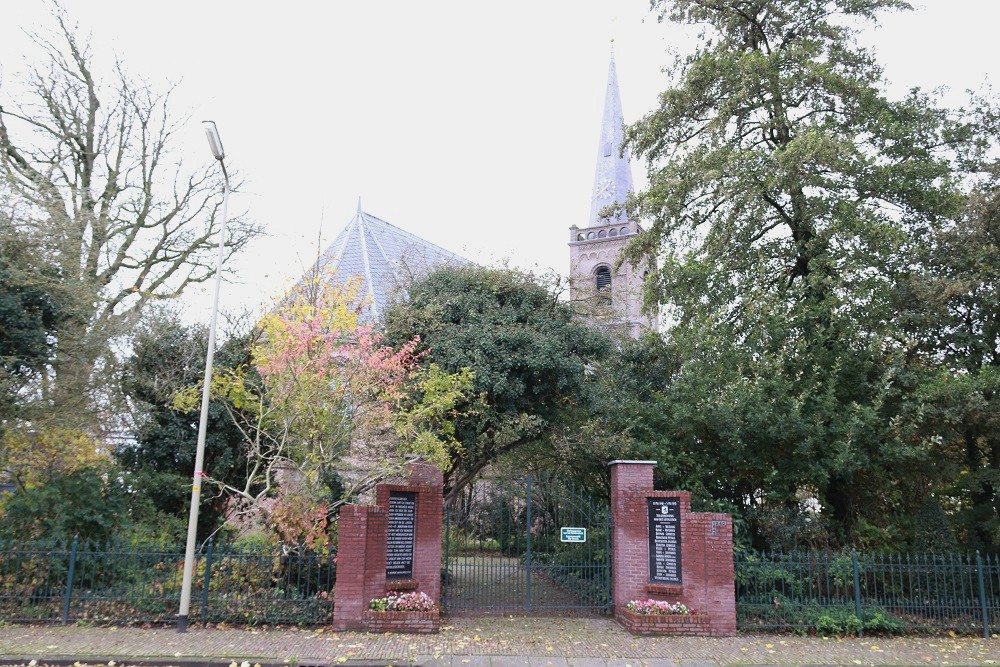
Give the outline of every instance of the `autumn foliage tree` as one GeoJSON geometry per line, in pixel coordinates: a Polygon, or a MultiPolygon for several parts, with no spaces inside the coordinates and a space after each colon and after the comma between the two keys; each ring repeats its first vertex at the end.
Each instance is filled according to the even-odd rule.
{"type": "MultiPolygon", "coordinates": [[[[252,349],[253,367],[222,373],[213,378],[213,393],[224,397],[244,436],[247,455],[247,474],[242,488],[214,480],[247,510],[262,510],[273,496],[285,497],[284,504],[299,508],[297,512],[280,507],[271,516],[284,521],[277,531],[309,535],[293,526],[302,524],[304,515],[312,516],[312,526],[324,526],[328,515],[346,499],[363,493],[385,478],[401,473],[405,462],[418,459],[446,468],[459,444],[452,435],[451,416],[472,385],[469,371],[446,374],[435,367],[420,368],[415,338],[397,349],[382,344],[380,334],[360,320],[362,302],[358,298],[359,280],[350,280],[345,284],[319,274],[295,286],[260,323],[261,334],[252,349]]],[[[178,396],[176,404],[182,406],[196,401],[200,390],[194,386],[178,396]]]]}

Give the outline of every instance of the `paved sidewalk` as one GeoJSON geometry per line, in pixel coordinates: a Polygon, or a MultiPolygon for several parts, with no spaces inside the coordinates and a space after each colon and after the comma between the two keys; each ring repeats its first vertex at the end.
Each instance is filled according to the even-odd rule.
{"type": "Polygon", "coordinates": [[[104,663],[111,659],[121,664],[152,660],[162,665],[228,665],[231,661],[267,664],[295,663],[299,665],[413,665],[469,667],[523,665],[552,667],[665,666],[707,667],[721,665],[1000,665],[1000,640],[964,637],[926,636],[899,638],[829,639],[784,635],[744,635],[722,639],[632,637],[612,620],[603,618],[506,618],[446,619],[440,634],[427,636],[331,632],[326,630],[193,628],[183,635],[170,628],[115,628],[8,625],[0,628],[0,665],[32,660],[104,663]]]}

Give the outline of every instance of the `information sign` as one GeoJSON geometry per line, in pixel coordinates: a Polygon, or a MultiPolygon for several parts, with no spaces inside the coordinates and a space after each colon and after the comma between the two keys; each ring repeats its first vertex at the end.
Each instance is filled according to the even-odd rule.
{"type": "Polygon", "coordinates": [[[648,498],[648,523],[649,581],[658,583],[681,584],[681,545],[680,498],[648,498]]]}
{"type": "Polygon", "coordinates": [[[416,506],[416,493],[410,492],[390,492],[389,499],[387,540],[386,557],[386,579],[411,579],[413,575],[413,562],[416,506]]]}
{"type": "Polygon", "coordinates": [[[586,543],[586,537],[587,529],[582,527],[560,527],[560,541],[564,543],[586,543]]]}

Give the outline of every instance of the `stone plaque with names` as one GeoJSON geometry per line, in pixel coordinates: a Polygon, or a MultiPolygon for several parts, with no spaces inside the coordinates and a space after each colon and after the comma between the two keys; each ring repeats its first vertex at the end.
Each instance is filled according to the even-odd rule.
{"type": "Polygon", "coordinates": [[[681,545],[680,498],[648,498],[648,524],[649,582],[681,585],[681,545]]]}
{"type": "Polygon", "coordinates": [[[390,492],[389,497],[386,558],[386,579],[411,579],[413,575],[414,542],[416,509],[416,493],[410,492],[390,492]]]}

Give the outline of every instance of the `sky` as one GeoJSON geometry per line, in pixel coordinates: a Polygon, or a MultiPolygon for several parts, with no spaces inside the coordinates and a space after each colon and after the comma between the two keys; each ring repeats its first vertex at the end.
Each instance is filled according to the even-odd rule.
{"type": "MultiPolygon", "coordinates": [[[[568,274],[570,225],[587,225],[609,59],[613,44],[625,120],[631,123],[653,109],[675,55],[689,51],[695,42],[692,30],[656,21],[647,0],[509,0],[495,4],[470,0],[343,0],[264,3],[229,0],[138,2],[131,0],[66,0],[65,7],[91,40],[98,66],[108,73],[114,56],[121,60],[130,74],[164,90],[173,83],[172,112],[179,121],[177,156],[194,168],[212,162],[200,121],[215,120],[227,153],[226,164],[245,181],[231,201],[230,212],[247,214],[267,232],[235,262],[221,294],[222,311],[235,314],[268,303],[295,280],[353,216],[360,200],[365,211],[477,262],[568,274]]],[[[899,96],[911,87],[950,87],[949,104],[962,104],[964,89],[980,88],[1000,64],[994,36],[1000,12],[997,0],[924,0],[913,12],[885,15],[877,28],[861,35],[884,66],[889,94],[899,96]]],[[[16,76],[40,54],[25,34],[51,24],[46,0],[0,0],[0,105],[16,76]]],[[[187,318],[207,321],[211,284],[193,289],[184,298],[187,318]]],[[[645,185],[644,165],[632,162],[636,187],[645,185]]]]}

